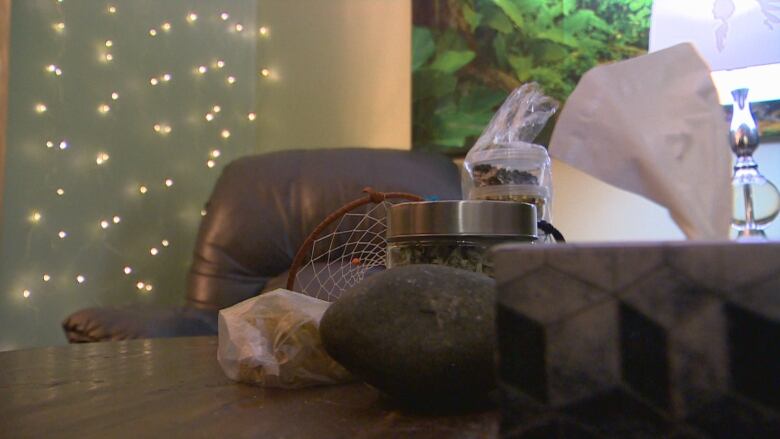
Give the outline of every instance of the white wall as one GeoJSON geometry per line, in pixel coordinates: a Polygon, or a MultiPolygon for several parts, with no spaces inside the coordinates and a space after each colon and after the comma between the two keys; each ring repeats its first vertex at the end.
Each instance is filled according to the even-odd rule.
{"type": "MultiPolygon", "coordinates": [[[[679,240],[685,237],[662,207],[646,199],[602,182],[579,171],[561,162],[554,161],[553,166],[554,197],[553,204],[553,223],[564,232],[568,240],[573,242],[614,241],[679,240]]],[[[762,173],[777,185],[780,184],[780,143],[762,144],[755,156],[762,173]]],[[[780,219],[767,228],[767,234],[770,239],[780,239],[780,219]]]]}
{"type": "Polygon", "coordinates": [[[411,143],[411,76],[409,68],[411,57],[411,2],[394,0],[267,0],[260,3],[258,9],[258,24],[273,23],[273,29],[267,44],[258,43],[258,63],[271,71],[267,84],[258,91],[258,113],[257,142],[263,150],[276,149],[353,146],[409,148],[411,143]]]}

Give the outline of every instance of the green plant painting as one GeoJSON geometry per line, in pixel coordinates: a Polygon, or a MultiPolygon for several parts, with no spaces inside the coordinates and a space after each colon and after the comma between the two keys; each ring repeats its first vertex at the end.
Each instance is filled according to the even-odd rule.
{"type": "Polygon", "coordinates": [[[523,83],[537,81],[547,94],[563,102],[573,90],[582,74],[598,64],[629,58],[646,53],[647,49],[652,0],[415,0],[414,11],[412,74],[413,78],[413,144],[416,149],[434,149],[457,155],[465,152],[479,135],[508,93],[523,83]]]}

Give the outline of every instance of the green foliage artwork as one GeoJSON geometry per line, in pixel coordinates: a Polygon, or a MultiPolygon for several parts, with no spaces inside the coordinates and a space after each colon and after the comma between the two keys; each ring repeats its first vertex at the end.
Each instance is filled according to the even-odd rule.
{"type": "Polygon", "coordinates": [[[479,135],[507,94],[523,83],[536,80],[547,93],[563,102],[573,90],[582,74],[596,65],[646,54],[647,48],[652,0],[416,0],[413,34],[413,141],[415,148],[431,148],[455,154],[464,153],[479,135]]]}

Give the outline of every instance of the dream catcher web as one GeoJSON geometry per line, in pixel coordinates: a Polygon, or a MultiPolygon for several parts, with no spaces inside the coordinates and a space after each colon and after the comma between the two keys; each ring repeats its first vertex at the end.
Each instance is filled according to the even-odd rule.
{"type": "Polygon", "coordinates": [[[339,220],[332,231],[313,241],[307,263],[296,274],[296,286],[300,292],[328,301],[336,300],[341,292],[361,282],[369,271],[382,271],[385,267],[385,243],[387,201],[374,206],[367,213],[346,213],[339,220]]]}
{"type": "Polygon", "coordinates": [[[396,202],[409,201],[422,201],[422,198],[412,194],[400,193],[381,193],[366,189],[367,196],[350,203],[328,216],[309,236],[298,251],[292,265],[288,279],[287,289],[331,302],[339,298],[342,293],[360,282],[366,277],[385,269],[386,257],[386,244],[387,216],[390,206],[396,202]]]}

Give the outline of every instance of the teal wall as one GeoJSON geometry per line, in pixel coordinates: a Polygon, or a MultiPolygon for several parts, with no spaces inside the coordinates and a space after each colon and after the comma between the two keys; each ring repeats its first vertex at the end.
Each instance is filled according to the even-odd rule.
{"type": "Polygon", "coordinates": [[[257,111],[255,102],[264,81],[257,60],[274,35],[260,35],[255,0],[152,1],[148,0],[21,0],[13,2],[12,19],[10,88],[0,270],[0,350],[66,342],[58,325],[66,315],[83,307],[129,303],[179,303],[183,298],[184,281],[203,205],[222,166],[235,157],[262,150],[255,145],[257,119],[251,121],[247,114],[257,111]],[[38,104],[46,105],[45,112],[35,111],[38,104]],[[198,19],[186,19],[192,11],[198,19]],[[111,108],[102,114],[101,105],[111,108]]]}
{"type": "Polygon", "coordinates": [[[186,275],[203,206],[223,165],[240,156],[283,149],[355,146],[405,148],[410,146],[410,98],[411,2],[391,0],[14,0],[12,14],[11,69],[2,234],[0,238],[0,350],[66,343],[59,324],[69,313],[85,307],[135,303],[168,305],[183,302],[186,275]],[[46,112],[35,112],[38,103],[46,105],[46,112]],[[110,111],[101,114],[100,105],[109,105],[110,111]],[[58,148],[64,139],[69,147],[58,148]]]}

